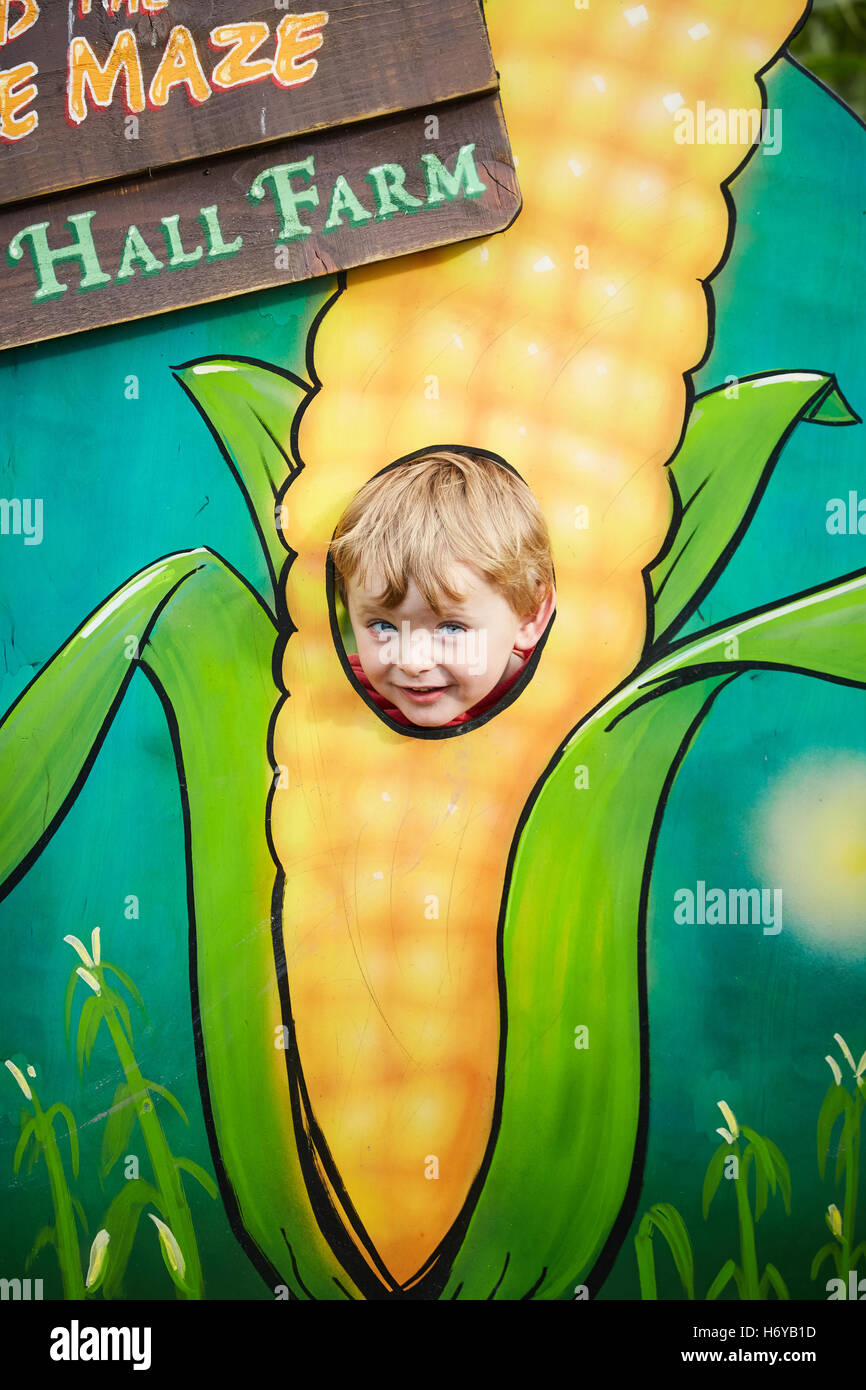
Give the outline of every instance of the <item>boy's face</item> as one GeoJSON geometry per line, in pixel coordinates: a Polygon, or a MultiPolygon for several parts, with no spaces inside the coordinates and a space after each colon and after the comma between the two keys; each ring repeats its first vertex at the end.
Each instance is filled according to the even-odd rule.
{"type": "Polygon", "coordinates": [[[417,726],[432,727],[444,726],[479,702],[506,676],[523,667],[513,650],[534,647],[549,620],[556,600],[553,591],[531,618],[521,619],[511,608],[506,599],[481,573],[466,565],[454,565],[448,576],[450,585],[465,597],[438,615],[427,606],[411,577],[403,602],[389,610],[375,597],[385,589],[381,576],[372,575],[365,586],[352,579],[346,583],[348,609],[363,670],[375,689],[417,726]]]}

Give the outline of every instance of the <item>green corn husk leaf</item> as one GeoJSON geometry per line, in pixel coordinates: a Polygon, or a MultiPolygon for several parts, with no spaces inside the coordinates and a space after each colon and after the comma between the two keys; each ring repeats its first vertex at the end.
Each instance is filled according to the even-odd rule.
{"type": "Polygon", "coordinates": [[[768,1204],[769,1184],[766,1172],[761,1163],[756,1162],[756,1192],[754,1218],[756,1223],[760,1220],[768,1204]]]}
{"type": "Polygon", "coordinates": [[[792,1189],[790,1172],[787,1162],[777,1145],[770,1138],[765,1138],[764,1142],[772,1160],[775,1170],[786,1213],[790,1216],[791,1210],[791,1193],[792,1189]]]}
{"type": "Polygon", "coordinates": [[[218,1196],[218,1189],[212,1177],[199,1165],[193,1161],[185,1158],[175,1158],[175,1165],[178,1170],[187,1172],[200,1184],[212,1199],[216,1200],[218,1196]]]}
{"type": "Polygon", "coordinates": [[[83,1073],[84,1067],[88,1064],[101,1026],[104,1019],[104,1007],[100,997],[90,994],[82,1006],[79,1022],[76,1049],[76,1060],[79,1072],[83,1073]]]}
{"type": "Polygon", "coordinates": [[[107,1177],[118,1160],[125,1151],[135,1122],[136,1113],[129,1087],[125,1082],[117,1086],[103,1134],[100,1162],[100,1171],[103,1178],[107,1177]]]}
{"type": "Polygon", "coordinates": [[[495,1298],[558,1297],[576,1280],[585,1282],[624,1193],[636,1131],[640,1081],[638,1038],[640,939],[645,924],[646,888],[654,836],[681,760],[725,683],[758,666],[783,667],[860,685],[866,683],[866,650],[861,642],[866,576],[859,575],[739,619],[697,639],[682,642],[634,678],[578,728],[537,793],[517,846],[505,915],[503,949],[508,995],[508,1032],[502,1129],[479,1200],[443,1296],[486,1300],[495,1284],[495,1298]],[[603,1150],[611,1157],[603,1179],[596,1172],[597,1134],[590,1155],[579,1142],[565,1172],[552,1169],[541,1195],[531,1177],[532,1153],[521,1133],[554,1153],[563,1123],[582,1133],[574,1106],[580,1096],[586,1114],[604,1113],[603,1150]],[[566,1018],[579,1018],[597,1031],[605,1046],[581,1054],[585,1064],[578,1078],[569,1067],[561,1031],[566,1018]],[[587,766],[593,791],[591,802],[573,791],[574,765],[587,766]],[[518,1214],[507,1252],[499,1235],[506,1210],[518,1214]],[[738,635],[738,658],[722,661],[718,647],[738,635]],[[553,1006],[544,982],[553,976],[563,983],[553,1006]],[[487,1264],[471,1260],[479,1249],[489,1251],[487,1264]],[[580,1180],[580,1159],[593,1177],[580,1180]],[[509,1257],[506,1273],[497,1284],[506,1252],[509,1257]],[[539,1075],[545,1076],[544,1095],[539,1097],[539,1075]],[[539,927],[537,902],[546,909],[539,927]],[[600,1099],[609,1082],[608,1103],[600,1099]]]}
{"type": "Polygon", "coordinates": [[[834,377],[824,373],[780,372],[740,380],[738,398],[728,400],[724,386],[696,397],[680,448],[668,467],[676,506],[671,531],[663,556],[652,567],[651,580],[654,599],[653,634],[655,642],[670,636],[686,622],[715,583],[745,533],[788,437],[800,421],[833,425],[860,423],[841,394],[834,377]]]}
{"type": "Polygon", "coordinates": [[[106,1008],[113,1008],[116,1012],[125,1035],[131,1049],[134,1050],[134,1041],[130,1013],[126,1003],[118,992],[107,986],[103,986],[102,994],[106,1008]]]}
{"type": "Polygon", "coordinates": [[[48,1111],[45,1118],[49,1125],[53,1124],[54,1115],[61,1115],[65,1121],[70,1140],[71,1156],[73,1174],[77,1179],[79,1168],[79,1143],[77,1126],[71,1111],[63,1102],[57,1102],[48,1111]]]}
{"type": "MultiPolygon", "coordinates": [[[[634,925],[642,932],[646,905],[644,893],[655,822],[660,819],[680,761],[724,684],[755,667],[779,667],[854,684],[866,684],[866,650],[859,640],[866,597],[866,575],[858,575],[741,618],[695,640],[684,641],[637,676],[579,726],[537,794],[517,848],[508,899],[503,942],[512,1064],[506,1054],[505,1091],[512,1103],[503,1113],[502,1136],[444,1297],[487,1298],[503,1266],[504,1251],[495,1231],[504,1210],[522,1212],[517,1228],[548,1259],[519,1259],[512,1241],[507,1272],[496,1288],[496,1298],[521,1298],[535,1286],[544,1267],[543,1297],[556,1297],[591,1267],[600,1218],[625,1172],[638,1096],[637,1044],[632,1031],[639,1011],[634,925]],[[566,1016],[591,1020],[605,1041],[604,1060],[616,1057],[605,1144],[621,1166],[610,1165],[589,1212],[580,1207],[592,1190],[587,1181],[571,1192],[576,1167],[551,1177],[539,1202],[529,1171],[530,1154],[519,1133],[545,1137],[551,1151],[557,1150],[553,1130],[563,1122],[582,1087],[569,1073],[559,1032],[566,1016]],[[567,1276],[539,1235],[548,1201],[551,1246],[557,1229],[573,1260],[567,1276]],[[573,789],[574,764],[587,766],[594,791],[589,811],[573,789]],[[492,1253],[487,1267],[468,1268],[475,1227],[485,1231],[482,1246],[492,1253]],[[543,997],[543,980],[552,973],[565,984],[553,1018],[543,997]],[[738,658],[722,661],[718,646],[738,635],[738,658]],[[578,1230],[562,1219],[563,1210],[583,1217],[578,1230]],[[608,957],[605,970],[597,943],[603,930],[608,957]],[[501,1151],[509,1153],[509,1172],[496,1166],[501,1151]],[[607,1020],[599,1019],[596,999],[610,1006],[607,1020]],[[536,904],[547,904],[542,927],[538,926],[536,904]],[[615,1015],[622,1021],[608,1040],[607,1032],[615,1015]],[[532,1212],[522,1207],[531,1191],[535,1200],[532,1212]],[[541,1106],[537,1075],[546,1077],[541,1106]],[[586,959],[600,962],[597,980],[586,959]]],[[[598,1096],[590,1048],[584,1073],[586,1114],[603,1107],[598,1096]]]]}
{"type": "MultiPolygon", "coordinates": [[[[80,978],[73,968],[67,983],[64,1004],[64,1031],[67,1042],[71,1044],[71,1024],[76,988],[80,983],[80,978]]],[[[2,876],[0,876],[0,883],[2,883],[2,876]]]]}
{"type": "Polygon", "coordinates": [[[776,1293],[777,1299],[787,1301],[790,1297],[787,1287],[779,1272],[774,1265],[768,1263],[760,1282],[759,1289],[761,1298],[765,1298],[770,1286],[776,1293]]]}
{"type": "Polygon", "coordinates": [[[75,1212],[78,1218],[83,1232],[85,1236],[89,1234],[88,1222],[84,1208],[79,1198],[72,1194],[70,1194],[72,1205],[75,1212]]]}
{"type": "Polygon", "coordinates": [[[652,1236],[653,1223],[650,1214],[646,1213],[642,1219],[634,1241],[642,1301],[657,1301],[658,1297],[652,1236]]]}
{"type": "Polygon", "coordinates": [[[178,1100],[163,1086],[157,1083],[150,1081],[146,1081],[145,1084],[149,1091],[152,1091],[161,1096],[169,1102],[187,1126],[189,1125],[189,1120],[183,1108],[178,1100]]]}
{"type": "MultiPolygon", "coordinates": [[[[222,638],[227,669],[254,667],[260,684],[269,679],[274,640],[273,625],[253,593],[220,559],[204,549],[167,557],[134,576],[95,611],[25,689],[0,723],[0,752],[8,772],[6,794],[0,813],[0,881],[5,895],[20,878],[50,838],[68,810],[86,760],[104,738],[134,673],[141,667],[150,673],[151,662],[173,630],[175,649],[168,641],[169,676],[180,690],[198,688],[200,709],[202,688],[219,683],[220,674],[207,659],[208,645],[222,638]],[[139,658],[126,659],[126,637],[131,634],[138,636],[139,658]],[[27,759],[25,751],[36,740],[43,751],[41,759],[27,759]],[[55,718],[58,707],[66,712],[62,721],[55,718]],[[189,670],[177,668],[182,656],[189,670]]],[[[231,732],[237,734],[244,693],[233,681],[231,732]]]]}
{"type": "Polygon", "coordinates": [[[824,1245],[817,1253],[812,1262],[810,1273],[810,1279],[815,1280],[822,1266],[829,1257],[834,1257],[838,1248],[837,1244],[833,1240],[824,1245]]]}
{"type": "Polygon", "coordinates": [[[119,967],[109,962],[103,962],[102,967],[103,971],[113,973],[125,986],[142,1013],[145,1024],[148,1025],[148,1016],[143,998],[130,976],[119,967]]]}
{"type": "Polygon", "coordinates": [[[32,1138],[39,1148],[39,1142],[36,1136],[36,1124],[34,1116],[29,1116],[25,1123],[16,1147],[13,1159],[13,1172],[17,1174],[28,1145],[32,1138]]]}
{"type": "Polygon", "coordinates": [[[725,1161],[732,1153],[731,1147],[724,1141],[715,1152],[709,1163],[702,1190],[702,1214],[706,1221],[712,1201],[718,1189],[724,1170],[725,1161]]]}
{"type": "Polygon", "coordinates": [[[761,1170],[774,1196],[776,1191],[776,1170],[765,1140],[752,1129],[742,1124],[741,1131],[749,1141],[754,1153],[756,1170],[761,1170]]]}
{"type": "Polygon", "coordinates": [[[834,1181],[837,1186],[845,1171],[849,1153],[855,1137],[855,1120],[852,1108],[845,1114],[839,1138],[839,1144],[835,1164],[834,1181]]]}
{"type": "Polygon", "coordinates": [[[158,1211],[162,1211],[159,1194],[153,1186],[142,1178],[127,1180],[110,1205],[103,1222],[103,1227],[109,1231],[111,1256],[103,1285],[103,1296],[107,1299],[112,1299],[121,1295],[123,1279],[127,1268],[141,1214],[146,1206],[153,1205],[158,1211]]]}
{"type": "Polygon", "coordinates": [[[832,1132],[840,1116],[847,1116],[853,1105],[852,1099],[844,1087],[833,1084],[828,1089],[820,1110],[817,1125],[817,1153],[819,1176],[824,1180],[826,1160],[830,1150],[832,1132]]]}
{"type": "Polygon", "coordinates": [[[691,669],[697,674],[713,669],[734,674],[749,669],[779,669],[860,686],[866,685],[866,644],[859,640],[866,615],[866,569],[831,584],[822,585],[777,604],[772,604],[710,629],[697,638],[681,639],[632,683],[635,690],[647,689],[664,680],[681,679],[691,669]],[[736,655],[725,655],[735,649],[736,655]]]}
{"type": "Polygon", "coordinates": [[[267,802],[275,779],[267,754],[269,725],[279,696],[271,675],[276,629],[259,596],[215,554],[202,549],[168,557],[133,577],[95,613],[33,680],[0,725],[0,759],[9,770],[10,795],[0,810],[0,878],[9,892],[62,821],[92,750],[104,736],[137,669],[147,674],[164,706],[182,775],[194,928],[204,947],[197,950],[196,1009],[204,1024],[202,1043],[220,1154],[229,1181],[224,1195],[231,1219],[247,1229],[259,1252],[297,1299],[310,1299],[362,1295],[321,1232],[310,1202],[293,1125],[293,1098],[288,1081],[279,1103],[264,1107],[258,1088],[248,1083],[262,1069],[261,1038],[272,1038],[283,1023],[270,926],[275,869],[264,830],[267,802]],[[126,660],[125,637],[139,633],[138,659],[126,660]],[[35,738],[45,753],[39,761],[24,755],[35,738]],[[219,749],[219,771],[215,777],[214,749],[219,749]]]}
{"type": "Polygon", "coordinates": [[[29,1271],[41,1250],[50,1244],[57,1248],[56,1227],[45,1226],[38,1232],[34,1244],[25,1260],[25,1274],[29,1271]]]}
{"type": "Polygon", "coordinates": [[[730,1281],[738,1272],[737,1267],[733,1259],[729,1259],[723,1266],[710,1286],[706,1296],[706,1301],[715,1301],[730,1281]]]}
{"type": "Polygon", "coordinates": [[[650,1210],[650,1215],[656,1228],[665,1239],[670,1250],[681,1284],[689,1299],[694,1299],[694,1258],[686,1225],[680,1213],[671,1204],[656,1204],[650,1210]]]}
{"type": "Polygon", "coordinates": [[[33,1172],[40,1159],[44,1158],[44,1151],[41,1143],[36,1142],[28,1147],[26,1155],[26,1173],[29,1177],[33,1172]]]}
{"type": "Polygon", "coordinates": [[[273,593],[267,598],[273,614],[279,577],[288,553],[280,538],[275,518],[277,498],[289,481],[302,469],[291,453],[295,421],[314,388],[290,372],[274,367],[227,358],[212,358],[183,365],[173,371],[176,379],[201,414],[244,495],[267,559],[273,593]]]}
{"type": "Polygon", "coordinates": [[[508,1023],[501,1125],[487,1176],[442,1298],[521,1300],[528,1295],[559,1298],[578,1281],[592,1286],[591,1271],[622,1205],[632,1168],[645,1062],[641,1052],[642,949],[647,859],[663,804],[682,757],[726,678],[715,676],[638,704],[616,722],[600,713],[579,731],[546,778],[528,815],[515,854],[505,916],[502,949],[507,987],[508,1023]],[[573,1020],[587,1025],[592,1046],[580,1052],[574,1048],[573,1020]],[[592,798],[574,788],[574,765],[588,766],[592,798]],[[537,1183],[537,1153],[546,1153],[546,1181],[537,1183]],[[634,795],[635,776],[646,795],[634,795]],[[572,1135],[568,1147],[560,1142],[564,1131],[572,1135]],[[551,992],[551,977],[561,984],[551,992]]]}

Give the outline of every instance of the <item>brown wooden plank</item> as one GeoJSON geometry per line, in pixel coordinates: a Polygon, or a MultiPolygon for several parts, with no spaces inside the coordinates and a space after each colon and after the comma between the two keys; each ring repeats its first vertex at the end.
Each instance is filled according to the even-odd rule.
{"type": "Polygon", "coordinates": [[[408,113],[307,135],[288,142],[186,165],[137,182],[124,181],[0,210],[0,347],[19,345],[293,281],[501,230],[518,215],[520,196],[498,96],[488,95],[451,102],[438,110],[438,139],[423,113],[408,113]],[[76,239],[96,252],[88,270],[80,257],[48,263],[44,252],[70,248],[76,239]],[[405,170],[404,198],[394,173],[369,173],[392,164],[405,170]],[[284,196],[281,214],[274,191],[280,186],[292,188],[301,199],[284,196]],[[286,184],[285,165],[311,161],[286,184]],[[293,218],[312,229],[306,236],[293,226],[293,218]],[[41,274],[35,248],[44,238],[41,274]]]}
{"type": "MultiPolygon", "coordinates": [[[[159,13],[127,15],[125,0],[119,14],[105,13],[102,0],[90,0],[92,13],[80,18],[76,7],[86,0],[43,0],[37,21],[0,47],[0,70],[23,70],[9,94],[18,96],[26,90],[26,63],[35,62],[37,96],[16,114],[21,121],[35,111],[39,125],[12,143],[0,139],[0,204],[146,170],[387,113],[427,106],[461,95],[497,89],[497,79],[478,0],[327,0],[319,7],[305,3],[286,10],[254,0],[172,0],[159,13]],[[246,60],[250,64],[274,59],[278,49],[274,34],[280,24],[288,24],[280,50],[288,61],[291,15],[328,15],[325,24],[307,26],[302,46],[320,36],[322,45],[312,55],[294,54],[295,66],[316,62],[318,68],[309,79],[288,87],[278,85],[272,74],[224,90],[214,85],[213,72],[235,45],[212,49],[208,39],[220,26],[257,23],[268,27],[269,38],[246,60]],[[111,103],[101,110],[87,97],[88,114],[78,124],[70,123],[67,108],[67,64],[71,41],[83,37],[103,64],[122,30],[133,36],[122,41],[138,54],[144,97],[166,95],[163,107],[139,110],[134,123],[127,120],[125,79],[121,74],[111,103]],[[185,26],[195,43],[209,95],[198,104],[191,103],[186,85],[174,86],[167,94],[151,87],[172,33],[185,26]]],[[[1,1],[10,36],[16,21],[26,21],[28,0],[1,1]]],[[[13,115],[8,108],[5,129],[11,132],[13,115]]],[[[131,0],[139,11],[147,0],[131,0]]],[[[0,113],[4,82],[0,72],[0,113]]]]}

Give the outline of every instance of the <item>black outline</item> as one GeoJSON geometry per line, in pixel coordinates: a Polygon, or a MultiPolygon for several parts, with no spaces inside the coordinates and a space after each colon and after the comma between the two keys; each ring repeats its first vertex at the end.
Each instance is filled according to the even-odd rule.
{"type": "MultiPolygon", "coordinates": [[[[348,659],[339,626],[335,601],[335,568],[329,551],[326,560],[325,583],[331,633],[338,659],[351,685],[362,700],[387,727],[400,734],[422,740],[458,737],[479,728],[504,711],[519,697],[534,675],[556,618],[555,608],[542,634],[514,684],[496,704],[471,720],[459,725],[429,727],[403,724],[395,720],[373,701],[356,676],[348,659]]],[[[454,444],[429,444],[382,467],[372,478],[377,478],[406,463],[430,454],[442,452],[469,453],[499,463],[528,487],[517,470],[499,455],[466,443],[454,444]]]]}
{"type": "MultiPolygon", "coordinates": [[[[658,589],[658,594],[654,594],[650,573],[670,554],[678,539],[683,519],[691,505],[709,481],[709,476],[684,504],[674,469],[685,440],[688,424],[687,418],[677,449],[665,465],[673,499],[673,513],[671,523],[661,550],[642,572],[647,601],[647,626],[641,661],[656,660],[663,641],[667,650],[671,636],[692,617],[726,568],[748,529],[770,482],[780,457],[792,435],[800,424],[814,422],[816,413],[830,396],[837,394],[853,419],[817,423],[834,428],[862,423],[862,419],[846,399],[833,372],[793,366],[778,372],[758,372],[737,378],[738,386],[771,377],[800,374],[819,375],[825,378],[792,419],[764,465],[739,522],[726,545],[691,598],[668,625],[655,633],[654,607],[675,567],[676,560],[658,589]]],[[[717,385],[695,396],[692,409],[702,400],[726,388],[717,385]]],[[[685,553],[688,540],[681,553],[685,553]]]]}

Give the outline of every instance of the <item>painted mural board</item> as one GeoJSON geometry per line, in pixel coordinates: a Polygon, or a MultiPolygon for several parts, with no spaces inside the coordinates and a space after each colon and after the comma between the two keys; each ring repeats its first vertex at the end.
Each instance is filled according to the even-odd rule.
{"type": "Polygon", "coordinates": [[[450,103],[435,115],[412,112],[311,134],[297,139],[180,166],[154,179],[86,189],[30,204],[0,208],[0,243],[6,247],[6,264],[1,268],[0,348],[37,341],[279,284],[330,275],[341,269],[496,232],[508,225],[519,212],[520,195],[498,97],[481,96],[450,103]]]}

